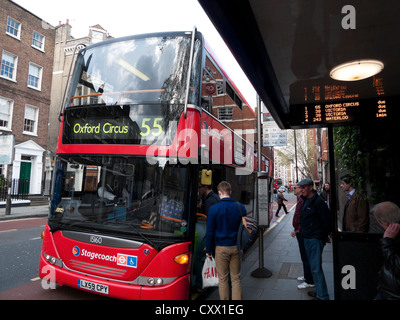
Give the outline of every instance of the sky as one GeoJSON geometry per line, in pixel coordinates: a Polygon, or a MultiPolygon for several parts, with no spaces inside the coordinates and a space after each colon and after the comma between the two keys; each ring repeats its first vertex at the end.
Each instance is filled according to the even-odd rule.
{"type": "Polygon", "coordinates": [[[213,50],[221,66],[229,76],[252,108],[256,108],[256,94],[253,87],[220,36],[210,20],[201,7],[197,0],[73,0],[63,1],[53,0],[12,0],[53,26],[66,23],[67,19],[72,27],[72,36],[77,39],[88,35],[89,27],[98,24],[102,26],[113,37],[119,37],[137,34],[170,31],[192,31],[194,26],[201,32],[213,50]]]}

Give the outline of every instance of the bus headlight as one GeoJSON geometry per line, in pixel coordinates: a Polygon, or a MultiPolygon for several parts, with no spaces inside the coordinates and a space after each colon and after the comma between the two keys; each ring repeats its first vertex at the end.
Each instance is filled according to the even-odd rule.
{"type": "Polygon", "coordinates": [[[162,278],[157,278],[155,279],[151,277],[152,278],[148,278],[147,281],[148,285],[152,286],[157,285],[155,286],[159,286],[163,285],[164,282],[162,278]]]}
{"type": "Polygon", "coordinates": [[[148,278],[148,280],[147,281],[150,286],[154,286],[155,282],[154,278],[148,278]]]}
{"type": "Polygon", "coordinates": [[[62,260],[52,256],[45,253],[43,253],[45,260],[49,262],[50,264],[55,265],[61,268],[63,267],[63,265],[62,260]]]}

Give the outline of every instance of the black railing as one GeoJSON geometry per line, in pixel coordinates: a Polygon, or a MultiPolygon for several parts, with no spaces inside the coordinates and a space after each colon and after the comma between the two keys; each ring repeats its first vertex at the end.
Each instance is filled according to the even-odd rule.
{"type": "MultiPolygon", "coordinates": [[[[13,200],[25,200],[28,198],[29,192],[29,186],[30,182],[29,179],[12,179],[11,182],[11,187],[10,192],[12,201],[13,200]]],[[[8,192],[8,183],[7,179],[2,178],[4,179],[0,179],[0,201],[6,201],[8,192]]]]}

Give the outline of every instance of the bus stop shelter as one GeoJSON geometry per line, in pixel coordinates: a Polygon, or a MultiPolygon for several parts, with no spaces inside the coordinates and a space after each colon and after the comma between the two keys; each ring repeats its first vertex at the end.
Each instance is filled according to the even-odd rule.
{"type": "Polygon", "coordinates": [[[364,155],[366,178],[366,188],[370,197],[370,206],[384,200],[396,202],[399,206],[397,184],[400,179],[399,141],[397,137],[396,123],[399,115],[400,89],[398,77],[400,70],[398,55],[400,47],[400,2],[393,0],[382,1],[366,0],[290,0],[274,1],[244,0],[240,1],[218,0],[198,0],[201,5],[229,47],[278,125],[282,129],[328,127],[330,178],[332,187],[332,197],[335,299],[373,299],[376,293],[377,275],[381,260],[378,240],[383,233],[355,233],[338,231],[337,187],[340,183],[335,172],[336,165],[334,131],[337,126],[357,127],[359,131],[360,149],[354,156],[364,155]],[[368,63],[377,68],[377,74],[364,78],[364,68],[368,63]],[[352,65],[349,73],[336,74],[352,65]]]}

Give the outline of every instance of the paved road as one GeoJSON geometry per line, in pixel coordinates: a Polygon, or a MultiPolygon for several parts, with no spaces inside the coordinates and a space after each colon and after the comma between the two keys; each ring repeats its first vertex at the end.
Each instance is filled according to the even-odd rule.
{"type": "Polygon", "coordinates": [[[27,282],[38,276],[38,270],[39,260],[42,242],[41,237],[42,232],[47,219],[40,218],[38,219],[27,219],[15,221],[0,222],[0,256],[2,257],[0,260],[0,290],[5,290],[27,282]]]}

